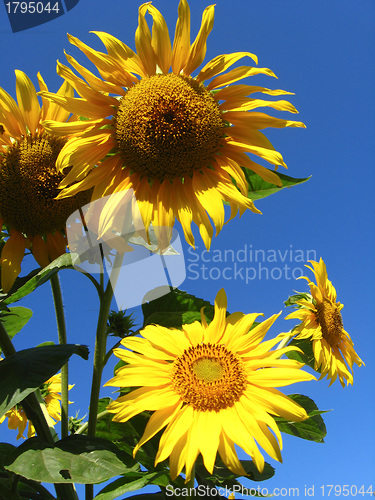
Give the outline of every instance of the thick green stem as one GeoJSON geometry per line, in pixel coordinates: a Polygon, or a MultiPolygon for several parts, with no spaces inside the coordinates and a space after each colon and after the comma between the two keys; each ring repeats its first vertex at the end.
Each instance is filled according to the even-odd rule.
{"type": "MultiPolygon", "coordinates": [[[[106,356],[107,322],[109,314],[114,291],[114,287],[117,280],[123,258],[123,254],[117,253],[115,259],[110,279],[104,292],[100,297],[100,306],[96,334],[91,392],[89,414],[87,430],[87,435],[95,437],[98,414],[98,406],[100,394],[102,373],[106,362],[106,356]]],[[[93,485],[86,485],[85,489],[86,493],[86,500],[93,500],[93,485]]]]}
{"type": "MultiPolygon", "coordinates": [[[[64,309],[60,283],[58,275],[56,274],[50,278],[57,324],[59,345],[63,345],[67,344],[66,326],[64,313],[64,309]]],[[[68,398],[68,385],[69,383],[68,362],[61,369],[61,437],[63,438],[68,436],[69,432],[69,424],[68,407],[69,403],[68,398]]]]}
{"type": "MultiPolygon", "coordinates": [[[[38,436],[44,440],[49,445],[53,446],[55,442],[50,428],[44,416],[42,409],[35,392],[28,395],[21,403],[27,417],[32,423],[38,436]]],[[[0,320],[0,347],[6,358],[17,353],[10,339],[2,322],[0,320]]],[[[55,489],[59,499],[62,500],[79,500],[72,484],[55,484],[55,489]]]]}

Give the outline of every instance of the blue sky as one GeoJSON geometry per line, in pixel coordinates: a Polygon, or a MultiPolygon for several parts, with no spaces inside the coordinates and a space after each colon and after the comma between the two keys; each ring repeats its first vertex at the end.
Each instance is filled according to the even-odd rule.
{"type": "MultiPolygon", "coordinates": [[[[220,53],[251,51],[259,56],[259,66],[272,68],[279,80],[260,75],[252,78],[251,84],[296,92],[290,99],[299,111],[296,118],[307,124],[307,129],[266,130],[266,135],[283,156],[292,177],[313,177],[306,183],[255,203],[264,215],[248,213],[231,221],[213,241],[210,254],[202,254],[204,247],[197,233],[197,249],[193,251],[184,243],[187,277],[180,288],[211,301],[222,286],[227,290],[229,311],[263,312],[266,317],[282,310],[283,314],[270,333],[274,335],[291,327],[295,323],[282,319],[287,315],[282,302],[295,290],[306,291],[305,283],[291,278],[300,275],[304,263],[298,259],[315,256],[326,261],[328,275],[338,292],[338,300],[345,305],[342,313],[345,329],[351,334],[356,350],[367,366],[354,369],[354,386],[343,389],[338,382],[329,388],[326,380],[301,384],[286,388],[285,393],[300,392],[313,398],[320,409],[334,409],[325,416],[328,434],[324,445],[284,436],[283,465],[269,461],[277,469],[274,478],[261,485],[270,488],[299,488],[299,496],[304,497],[304,488],[315,486],[314,498],[322,498],[321,485],[338,485],[375,486],[374,468],[375,446],[373,384],[375,380],[373,324],[373,248],[375,243],[373,221],[374,108],[373,27],[375,4],[371,1],[323,0],[251,0],[217,1],[214,29],[208,40],[207,61],[220,53]],[[241,249],[247,252],[247,262],[236,265],[254,268],[248,281],[231,271],[223,274],[225,266],[233,270],[234,262],[224,258],[241,249]],[[262,258],[276,254],[275,263],[262,258]],[[203,275],[202,264],[208,267],[203,275]]],[[[67,42],[66,33],[71,33],[95,48],[101,48],[91,30],[107,31],[133,48],[139,2],[134,0],[81,0],[76,7],[60,18],[38,27],[12,34],[4,7],[0,8],[1,86],[15,97],[15,69],[24,70],[36,85],[36,75],[39,70],[52,91],[62,83],[55,72],[56,58],[64,62],[63,48],[84,64],[88,60],[67,42]]],[[[93,288],[85,277],[71,270],[61,273],[70,342],[89,344],[92,353],[98,302],[93,288]]],[[[34,315],[29,324],[14,342],[18,349],[56,338],[50,287],[46,284],[19,304],[33,309],[34,315]]],[[[71,382],[77,384],[71,393],[73,415],[79,408],[82,417],[88,404],[91,364],[80,359],[72,360],[71,382]]],[[[156,0],[153,4],[161,10],[173,36],[178,1],[156,0]]],[[[204,2],[191,0],[192,33],[199,29],[204,2]]],[[[8,432],[3,424],[0,428],[1,439],[15,443],[15,435],[8,432]]],[[[23,267],[26,272],[34,264],[30,257],[23,267]]],[[[114,359],[104,376],[107,380],[115,363],[114,359]]],[[[269,113],[281,117],[282,113],[269,113]]]]}

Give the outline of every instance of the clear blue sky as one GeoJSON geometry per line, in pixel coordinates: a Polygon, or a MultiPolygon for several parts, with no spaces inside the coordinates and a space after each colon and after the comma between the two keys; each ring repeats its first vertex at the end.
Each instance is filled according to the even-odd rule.
{"type": "MultiPolygon", "coordinates": [[[[338,382],[329,388],[326,380],[296,385],[284,392],[300,392],[313,398],[320,408],[334,410],[325,416],[328,434],[324,445],[284,436],[283,464],[269,462],[277,468],[274,478],[261,485],[270,488],[299,488],[299,496],[304,497],[304,488],[315,485],[315,498],[322,498],[320,486],[329,484],[338,485],[375,486],[374,383],[375,379],[373,323],[374,173],[374,40],[373,33],[375,6],[372,0],[304,0],[233,0],[217,0],[214,30],[208,40],[207,61],[218,54],[249,50],[259,56],[259,66],[271,68],[279,78],[253,77],[250,83],[296,92],[290,99],[300,112],[297,118],[307,124],[307,129],[267,130],[267,136],[282,154],[292,177],[312,177],[309,182],[255,203],[264,215],[248,213],[227,225],[213,242],[210,254],[202,254],[204,247],[197,234],[197,249],[193,252],[184,244],[188,279],[179,287],[212,302],[220,287],[226,287],[229,311],[263,312],[266,317],[283,309],[283,301],[295,290],[305,290],[305,282],[291,279],[293,270],[296,277],[305,263],[294,260],[309,251],[325,260],[329,277],[338,291],[338,300],[344,304],[343,315],[344,326],[354,341],[356,350],[367,366],[354,369],[354,386],[343,389],[338,382]],[[237,266],[254,267],[257,274],[249,282],[230,271],[223,275],[224,267],[233,269],[233,262],[213,262],[214,255],[223,259],[225,250],[237,250],[248,249],[248,261],[237,266]],[[262,254],[255,260],[255,250],[280,252],[276,262],[261,262],[262,254]],[[197,264],[207,266],[205,274],[201,268],[197,279],[197,264]],[[254,259],[250,263],[250,249],[254,259]]],[[[65,63],[63,48],[86,64],[86,58],[67,42],[66,33],[71,33],[90,45],[100,48],[91,30],[108,31],[133,48],[139,2],[134,0],[81,0],[77,6],[59,19],[23,32],[12,34],[4,7],[0,7],[1,86],[15,97],[15,69],[24,70],[36,85],[36,72],[41,72],[51,90],[56,90],[62,80],[55,73],[56,58],[65,63]]],[[[85,277],[71,271],[61,272],[70,342],[88,344],[93,349],[98,302],[93,288],[85,277]]],[[[34,316],[27,327],[14,341],[16,348],[30,347],[47,340],[57,340],[50,289],[47,284],[19,304],[34,309],[34,316]]],[[[84,415],[88,404],[91,363],[77,358],[72,361],[71,382],[77,384],[71,392],[71,411],[84,415]]],[[[173,35],[178,0],[155,0],[154,5],[162,11],[173,35]]],[[[191,0],[192,32],[198,31],[205,1],[191,0]]],[[[294,324],[281,318],[270,332],[275,335],[294,324]]],[[[15,443],[15,433],[9,433],[3,424],[0,428],[1,438],[15,443]]],[[[114,359],[104,377],[109,379],[114,363],[114,359]]],[[[29,258],[24,270],[30,269],[33,260],[29,258]]],[[[140,323],[139,310],[134,310],[140,323]]],[[[108,388],[102,395],[111,394],[108,388]]]]}

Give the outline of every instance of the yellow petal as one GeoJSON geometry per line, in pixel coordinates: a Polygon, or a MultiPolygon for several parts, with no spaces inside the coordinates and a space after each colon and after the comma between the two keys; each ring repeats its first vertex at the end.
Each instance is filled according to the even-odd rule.
{"type": "Polygon", "coordinates": [[[25,119],[19,108],[14,100],[5,90],[0,87],[0,116],[2,116],[1,120],[3,123],[5,128],[10,135],[15,138],[19,138],[27,133],[26,128],[25,119]]]}
{"type": "Polygon", "coordinates": [[[257,65],[257,56],[251,53],[247,52],[236,52],[238,53],[225,54],[217,56],[206,64],[199,73],[197,77],[197,81],[204,81],[209,79],[225,71],[232,65],[240,59],[244,57],[251,57],[257,65]]]}
{"type": "Polygon", "coordinates": [[[48,249],[46,243],[40,235],[37,235],[33,237],[32,244],[32,252],[35,259],[41,267],[46,267],[50,262],[49,256],[48,253],[48,249]]]}
{"type": "Polygon", "coordinates": [[[168,28],[164,18],[160,12],[150,3],[148,6],[148,11],[153,18],[152,36],[152,40],[151,44],[155,52],[157,63],[163,73],[167,73],[171,65],[171,61],[172,51],[168,28]]]}
{"type": "Polygon", "coordinates": [[[245,66],[241,66],[232,70],[225,74],[217,77],[212,80],[207,87],[208,90],[212,90],[223,86],[228,85],[242,79],[252,76],[260,74],[264,74],[269,76],[276,77],[276,76],[270,69],[266,68],[257,68],[245,66]]]}
{"type": "Polygon", "coordinates": [[[207,48],[206,44],[208,36],[211,31],[213,27],[214,21],[214,4],[206,8],[203,13],[202,18],[201,26],[196,38],[191,47],[186,65],[183,69],[184,74],[189,75],[203,62],[205,57],[207,48]]]}
{"type": "Polygon", "coordinates": [[[141,60],[146,72],[149,76],[154,75],[156,71],[156,56],[152,46],[152,42],[151,33],[145,19],[145,14],[147,11],[149,4],[143,4],[139,7],[138,26],[135,35],[135,44],[137,52],[141,60]]]}
{"type": "Polygon", "coordinates": [[[222,288],[217,294],[215,298],[214,318],[208,326],[204,333],[204,342],[214,343],[218,342],[224,334],[226,323],[227,297],[224,289],[222,288]]]}
{"type": "Polygon", "coordinates": [[[182,405],[182,401],[176,405],[171,407],[167,407],[156,411],[150,418],[148,422],[144,432],[140,440],[134,449],[133,455],[135,455],[140,447],[155,435],[173,420],[179,411],[182,405]]]}
{"type": "Polygon", "coordinates": [[[276,128],[293,127],[297,127],[306,128],[305,124],[301,122],[292,120],[286,120],[273,117],[268,115],[264,113],[257,112],[237,111],[229,111],[223,114],[223,118],[228,121],[234,125],[242,125],[250,128],[261,129],[271,127],[276,128]]]}
{"type": "Polygon", "coordinates": [[[61,232],[57,231],[53,234],[47,234],[47,245],[49,257],[52,262],[54,260],[65,253],[66,249],[67,242],[65,236],[61,232]]]}
{"type": "Polygon", "coordinates": [[[21,232],[15,231],[6,242],[2,250],[0,259],[1,269],[1,285],[5,293],[8,293],[13,285],[15,280],[21,271],[21,264],[24,254],[26,246],[26,240],[21,232]]]}
{"type": "Polygon", "coordinates": [[[190,49],[190,9],[187,0],[180,0],[178,8],[178,19],[176,25],[175,35],[172,54],[172,72],[178,75],[186,64],[190,49]]]}
{"type": "Polygon", "coordinates": [[[38,128],[40,116],[40,108],[35,88],[33,84],[26,74],[19,70],[15,70],[16,76],[16,89],[18,104],[20,109],[23,114],[25,122],[31,134],[34,133],[38,128]]]}
{"type": "MultiPolygon", "coordinates": [[[[141,60],[139,56],[131,49],[121,41],[116,38],[108,33],[96,31],[92,31],[92,33],[96,34],[104,44],[107,50],[109,55],[115,59],[121,58],[123,64],[127,71],[137,74],[144,77],[146,74],[141,60]]],[[[109,82],[102,82],[105,83],[109,82]]]]}

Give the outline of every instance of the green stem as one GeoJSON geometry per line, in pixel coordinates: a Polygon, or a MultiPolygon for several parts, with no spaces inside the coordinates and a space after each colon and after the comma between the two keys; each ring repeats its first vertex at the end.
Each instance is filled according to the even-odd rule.
{"type": "MultiPolygon", "coordinates": [[[[114,291],[114,287],[117,280],[123,258],[123,254],[117,252],[114,262],[109,281],[104,292],[100,297],[100,306],[96,334],[91,391],[89,413],[87,432],[87,436],[95,436],[98,413],[98,407],[101,385],[102,372],[105,365],[106,359],[107,322],[109,314],[114,291]]],[[[86,495],[86,500],[93,500],[93,485],[86,485],[85,489],[86,495]]]]}
{"type": "MultiPolygon", "coordinates": [[[[82,434],[87,430],[88,426],[88,422],[85,422],[85,423],[81,425],[75,433],[76,434],[82,434]]],[[[97,417],[97,421],[109,414],[108,410],[104,410],[98,414],[97,417]]]]}
{"type": "Polygon", "coordinates": [[[191,471],[191,475],[190,479],[186,484],[187,491],[188,493],[187,497],[188,499],[192,499],[196,496],[195,495],[192,491],[194,489],[195,483],[195,464],[194,464],[191,471]]]}
{"type": "MultiPolygon", "coordinates": [[[[27,396],[21,403],[27,417],[32,423],[38,436],[51,446],[54,446],[55,443],[53,435],[45,418],[40,404],[35,391],[27,396]]],[[[0,320],[0,347],[5,356],[8,357],[17,353],[2,322],[0,320]]],[[[55,484],[55,489],[59,499],[64,500],[78,500],[76,493],[72,484],[55,484]]]]}
{"type": "MultiPolygon", "coordinates": [[[[59,345],[63,345],[67,344],[66,326],[65,322],[64,309],[60,283],[58,275],[56,274],[50,278],[57,323],[59,345]]],[[[69,373],[68,362],[61,369],[61,437],[64,438],[69,435],[69,426],[68,407],[69,403],[68,398],[68,385],[69,373]]]]}

